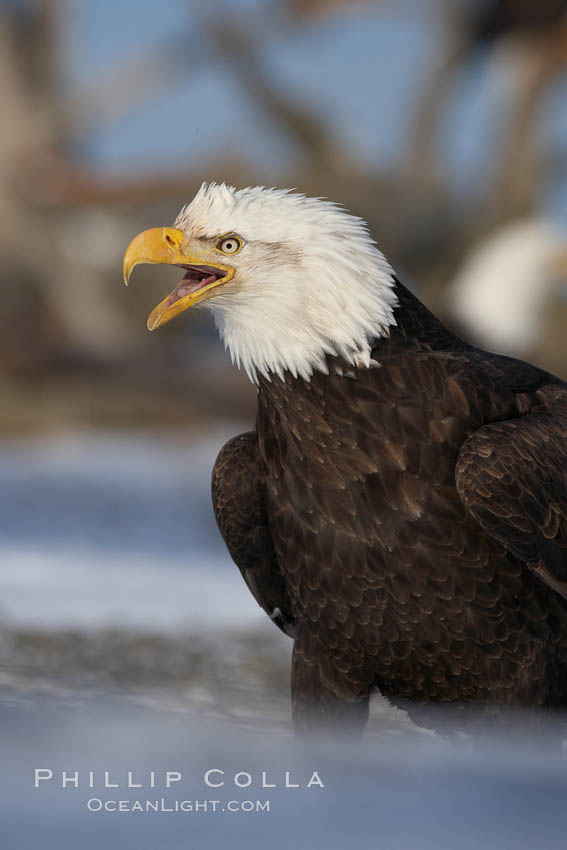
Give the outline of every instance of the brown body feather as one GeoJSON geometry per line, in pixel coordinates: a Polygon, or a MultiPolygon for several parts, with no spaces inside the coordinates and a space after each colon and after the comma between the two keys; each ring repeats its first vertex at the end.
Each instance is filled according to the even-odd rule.
{"type": "Polygon", "coordinates": [[[329,374],[315,373],[309,382],[289,376],[260,381],[256,430],[231,441],[220,453],[212,478],[215,514],[227,546],[257,601],[294,640],[292,683],[295,726],[301,730],[323,723],[347,722],[364,727],[369,695],[375,687],[396,703],[404,704],[419,722],[428,722],[427,707],[441,703],[549,707],[567,705],[567,386],[560,380],[528,364],[476,350],[448,332],[414,296],[397,283],[399,301],[390,337],[376,341],[370,368],[350,366],[338,358],[328,358],[329,374]]]}

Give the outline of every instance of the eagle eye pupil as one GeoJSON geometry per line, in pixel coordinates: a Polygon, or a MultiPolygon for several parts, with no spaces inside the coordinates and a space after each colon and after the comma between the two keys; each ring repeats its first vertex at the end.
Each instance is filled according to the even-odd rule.
{"type": "Polygon", "coordinates": [[[217,249],[225,253],[231,254],[235,253],[240,249],[241,245],[241,241],[236,237],[229,237],[221,240],[217,245],[217,249]]]}

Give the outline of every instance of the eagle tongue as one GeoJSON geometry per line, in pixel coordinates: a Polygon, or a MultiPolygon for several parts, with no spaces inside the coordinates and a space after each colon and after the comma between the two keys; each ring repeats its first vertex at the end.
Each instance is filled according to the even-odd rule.
{"type": "Polygon", "coordinates": [[[166,307],[168,307],[186,295],[190,294],[208,285],[216,280],[216,275],[213,274],[200,279],[196,279],[193,277],[189,277],[189,272],[180,283],[175,288],[169,296],[166,303],[166,307]]]}

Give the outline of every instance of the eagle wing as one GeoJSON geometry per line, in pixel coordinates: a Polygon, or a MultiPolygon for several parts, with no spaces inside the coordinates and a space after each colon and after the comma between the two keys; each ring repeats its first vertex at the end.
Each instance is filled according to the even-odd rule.
{"type": "Polygon", "coordinates": [[[457,489],[465,507],[487,533],[506,547],[507,551],[524,562],[550,587],[567,599],[567,389],[555,384],[541,391],[544,404],[541,411],[513,420],[500,422],[482,427],[471,435],[462,446],[455,469],[457,489]]]}
{"type": "Polygon", "coordinates": [[[259,465],[256,432],[248,432],[232,439],[223,447],[215,462],[212,478],[212,496],[214,512],[220,532],[230,553],[251,592],[258,603],[282,631],[293,637],[295,633],[295,620],[287,589],[278,565],[266,513],[259,465]]]}

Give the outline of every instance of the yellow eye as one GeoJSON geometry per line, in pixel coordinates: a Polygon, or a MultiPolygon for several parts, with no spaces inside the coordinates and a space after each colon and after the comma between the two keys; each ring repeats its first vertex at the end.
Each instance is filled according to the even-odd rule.
{"type": "Polygon", "coordinates": [[[226,254],[235,254],[242,248],[242,241],[238,236],[230,235],[222,238],[216,245],[216,249],[226,254]]]}

